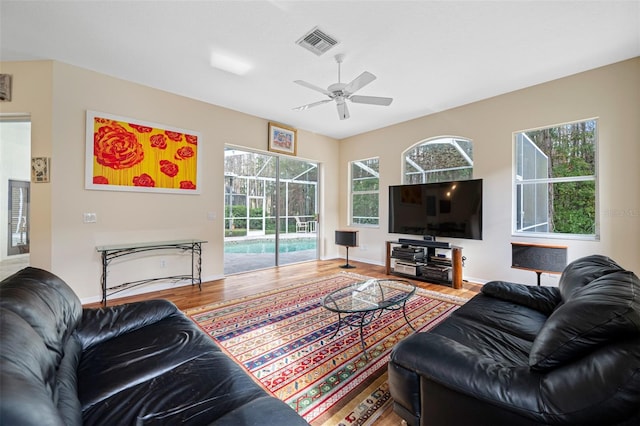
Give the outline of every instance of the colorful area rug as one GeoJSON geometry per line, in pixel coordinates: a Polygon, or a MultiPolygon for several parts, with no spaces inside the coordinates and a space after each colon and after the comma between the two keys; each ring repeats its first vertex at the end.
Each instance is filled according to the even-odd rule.
{"type": "MultiPolygon", "coordinates": [[[[406,323],[401,310],[386,311],[363,330],[368,357],[363,355],[358,328],[342,327],[335,337],[331,338],[338,324],[338,315],[322,307],[322,300],[329,292],[370,277],[345,272],[306,282],[244,298],[204,306],[186,311],[187,315],[206,332],[268,391],[288,404],[313,425],[368,425],[381,414],[391,401],[386,380],[386,369],[391,349],[395,344],[414,332],[406,323]]],[[[435,326],[467,300],[417,288],[417,292],[406,304],[407,316],[416,330],[425,331],[435,326]]]]}

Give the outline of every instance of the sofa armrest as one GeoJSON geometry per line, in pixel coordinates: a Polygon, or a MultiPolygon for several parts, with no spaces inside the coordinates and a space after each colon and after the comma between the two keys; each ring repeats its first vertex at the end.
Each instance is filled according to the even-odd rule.
{"type": "Polygon", "coordinates": [[[502,281],[492,281],[482,286],[482,293],[489,296],[511,302],[534,309],[549,316],[562,301],[559,288],[555,287],[540,287],[502,281]]]}
{"type": "Polygon", "coordinates": [[[430,380],[461,394],[467,395],[498,407],[518,412],[522,415],[530,414],[534,416],[539,412],[539,377],[530,373],[528,366],[517,366],[501,364],[471,348],[438,334],[430,333],[417,333],[398,343],[394,348],[391,355],[391,362],[408,370],[416,372],[423,380],[430,380]]]}
{"type": "Polygon", "coordinates": [[[95,309],[84,309],[81,323],[76,331],[76,335],[84,350],[94,345],[132,331],[174,315],[180,311],[171,301],[158,299],[95,309]]]}

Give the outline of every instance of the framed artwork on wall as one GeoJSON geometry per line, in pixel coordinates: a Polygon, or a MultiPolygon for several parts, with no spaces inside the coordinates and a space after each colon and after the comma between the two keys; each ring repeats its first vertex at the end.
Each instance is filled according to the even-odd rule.
{"type": "Polygon", "coordinates": [[[94,111],[87,111],[86,124],[86,155],[85,188],[95,190],[128,191],[190,194],[200,194],[200,159],[201,135],[197,132],[94,111]]]}
{"type": "Polygon", "coordinates": [[[0,74],[0,101],[10,102],[12,97],[12,75],[8,74],[0,74]]]}
{"type": "Polygon", "coordinates": [[[297,130],[293,128],[275,123],[269,121],[269,138],[268,147],[269,151],[297,156],[297,130]]]}
{"type": "Polygon", "coordinates": [[[33,157],[31,160],[31,178],[32,182],[37,183],[45,183],[50,181],[50,158],[46,157],[33,157]]]}

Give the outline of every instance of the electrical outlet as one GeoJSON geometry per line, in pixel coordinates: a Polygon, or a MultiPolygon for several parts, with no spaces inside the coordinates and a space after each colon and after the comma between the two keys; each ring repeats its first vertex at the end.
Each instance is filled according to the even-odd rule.
{"type": "Polygon", "coordinates": [[[160,259],[160,268],[166,268],[166,262],[163,258],[161,261],[160,259]]]}
{"type": "Polygon", "coordinates": [[[97,223],[97,214],[95,213],[83,213],[83,222],[86,223],[97,223]]]}

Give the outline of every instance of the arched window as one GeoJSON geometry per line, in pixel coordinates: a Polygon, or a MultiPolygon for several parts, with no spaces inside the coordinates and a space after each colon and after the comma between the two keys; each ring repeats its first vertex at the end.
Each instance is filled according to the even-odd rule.
{"type": "Polygon", "coordinates": [[[467,139],[454,137],[439,137],[421,141],[403,153],[403,184],[429,183],[458,180],[467,180],[473,178],[473,150],[472,141],[467,139]]]}

